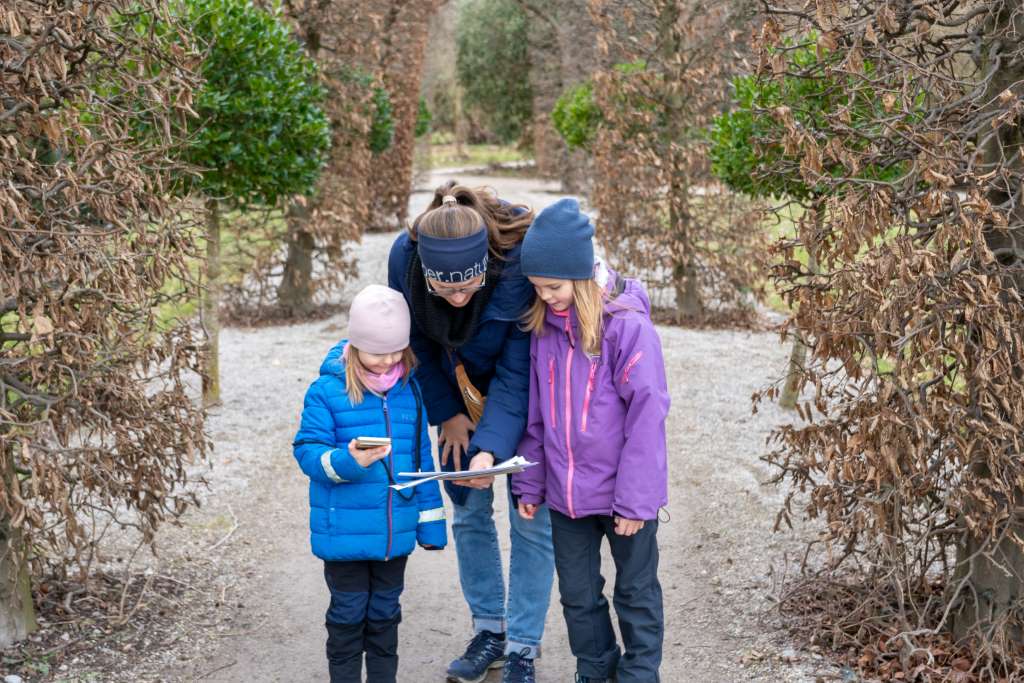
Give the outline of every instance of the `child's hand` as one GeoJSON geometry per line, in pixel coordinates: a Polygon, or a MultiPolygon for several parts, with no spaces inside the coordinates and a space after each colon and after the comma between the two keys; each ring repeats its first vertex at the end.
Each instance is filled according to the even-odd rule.
{"type": "Polygon", "coordinates": [[[520,502],[518,505],[518,509],[519,515],[524,519],[529,520],[533,520],[539,505],[520,502]]]}
{"type": "Polygon", "coordinates": [[[630,536],[634,535],[642,529],[645,523],[643,520],[630,520],[616,516],[614,517],[615,527],[615,533],[624,536],[630,536]]]}
{"type": "Polygon", "coordinates": [[[348,444],[348,452],[361,467],[366,468],[375,462],[384,458],[390,453],[391,446],[387,445],[369,449],[360,449],[356,447],[356,440],[354,439],[348,444]]]}

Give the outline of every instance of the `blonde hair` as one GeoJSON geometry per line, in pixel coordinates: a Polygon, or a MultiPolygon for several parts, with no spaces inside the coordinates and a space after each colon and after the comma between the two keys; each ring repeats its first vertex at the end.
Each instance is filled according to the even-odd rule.
{"type": "MultiPolygon", "coordinates": [[[[573,305],[576,310],[583,350],[590,356],[600,355],[604,320],[604,306],[608,298],[604,290],[593,278],[585,280],[572,280],[573,290],[573,305]]],[[[539,336],[543,336],[546,316],[548,306],[538,296],[524,317],[524,330],[539,336]]]]}
{"type": "Polygon", "coordinates": [[[488,240],[491,254],[498,257],[521,242],[535,214],[526,205],[503,203],[491,188],[470,188],[459,184],[453,179],[436,188],[430,204],[413,222],[409,230],[410,235],[415,241],[420,230],[431,236],[455,238],[473,235],[484,225],[488,231],[488,240]],[[444,202],[447,197],[455,199],[454,205],[444,202]]]}
{"type": "MultiPolygon", "coordinates": [[[[364,374],[367,370],[359,358],[357,348],[349,342],[344,349],[346,389],[351,405],[356,406],[363,402],[365,393],[369,391],[363,379],[364,374]]],[[[406,347],[402,353],[401,362],[405,364],[405,371],[402,378],[402,385],[407,384],[411,375],[417,364],[416,358],[410,346],[406,347]]]]}

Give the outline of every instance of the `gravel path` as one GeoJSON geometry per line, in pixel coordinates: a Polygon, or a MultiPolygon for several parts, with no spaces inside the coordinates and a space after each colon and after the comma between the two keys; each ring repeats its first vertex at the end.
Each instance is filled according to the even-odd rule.
{"type": "MultiPolygon", "coordinates": [[[[787,352],[774,334],[661,328],[673,400],[669,424],[670,462],[670,521],[659,530],[667,630],[663,680],[669,682],[810,681],[831,671],[813,655],[789,651],[770,614],[771,568],[786,550],[799,548],[798,538],[770,533],[780,495],[763,483],[768,472],[759,461],[768,431],[788,417],[771,405],[752,416],[749,397],[784,368],[787,352]]],[[[221,337],[223,406],[212,414],[208,427],[216,447],[206,506],[188,517],[185,530],[220,539],[223,531],[209,532],[216,520],[237,519],[237,530],[217,549],[226,559],[217,565],[232,576],[210,577],[230,590],[230,633],[213,633],[191,659],[167,657],[161,680],[246,681],[326,681],[323,616],[327,600],[321,565],[310,553],[308,543],[306,484],[291,455],[290,441],[296,429],[303,395],[325,352],[345,333],[344,317],[290,326],[224,330],[221,337]]],[[[439,553],[415,552],[410,562],[403,602],[400,680],[411,683],[443,680],[446,665],[471,634],[469,615],[459,592],[454,547],[439,553]]],[[[574,669],[555,590],[537,677],[542,681],[572,681],[574,669]]],[[[461,182],[494,185],[503,197],[539,208],[557,198],[555,185],[534,179],[460,176],[461,182]]],[[[347,288],[346,298],[366,283],[385,281],[387,253],[395,234],[368,235],[358,250],[362,278],[347,288]]],[[[411,198],[412,216],[430,199],[422,190],[411,198]]],[[[498,519],[507,514],[499,495],[498,519]]],[[[443,181],[445,174],[435,173],[430,183],[443,181]]]]}

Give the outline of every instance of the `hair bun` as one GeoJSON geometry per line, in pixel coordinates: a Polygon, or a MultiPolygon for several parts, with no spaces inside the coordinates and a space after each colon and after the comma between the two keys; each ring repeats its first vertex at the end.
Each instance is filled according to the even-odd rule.
{"type": "Polygon", "coordinates": [[[441,206],[453,205],[458,205],[458,200],[454,195],[448,194],[443,196],[441,206]]]}

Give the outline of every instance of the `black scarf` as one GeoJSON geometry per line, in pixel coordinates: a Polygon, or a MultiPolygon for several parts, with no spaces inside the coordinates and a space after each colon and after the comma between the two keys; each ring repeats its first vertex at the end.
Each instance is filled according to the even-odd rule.
{"type": "Polygon", "coordinates": [[[469,341],[475,332],[483,311],[490,299],[500,279],[502,270],[502,260],[492,257],[489,261],[484,288],[476,292],[466,306],[460,308],[450,305],[444,298],[433,295],[428,292],[420,258],[414,251],[406,275],[407,286],[410,293],[411,307],[414,320],[427,337],[448,349],[457,349],[469,341]]]}

